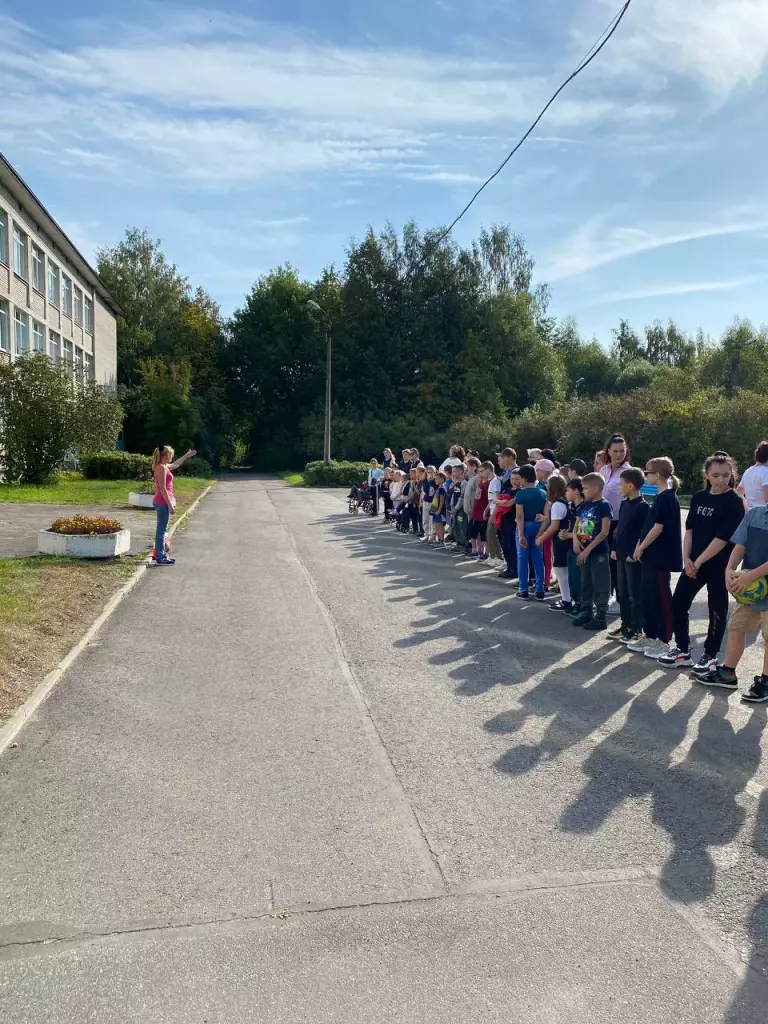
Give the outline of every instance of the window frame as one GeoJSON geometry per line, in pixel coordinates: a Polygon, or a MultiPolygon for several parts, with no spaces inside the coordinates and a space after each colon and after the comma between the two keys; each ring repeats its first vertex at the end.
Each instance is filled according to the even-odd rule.
{"type": "Polygon", "coordinates": [[[52,260],[48,259],[47,275],[48,291],[48,302],[60,310],[61,296],[61,271],[57,264],[52,260]],[[51,283],[55,282],[55,299],[51,294],[51,283]]]}
{"type": "Polygon", "coordinates": [[[95,380],[94,365],[94,358],[92,353],[84,352],[83,360],[84,370],[84,379],[90,381],[95,380]]]}
{"type": "Polygon", "coordinates": [[[84,292],[75,284],[73,284],[73,313],[74,323],[78,326],[83,327],[84,311],[84,292]],[[78,313],[78,303],[79,305],[79,316],[78,313]],[[78,295],[79,297],[79,304],[78,301],[78,295]]]}
{"type": "Polygon", "coordinates": [[[31,265],[32,269],[31,284],[34,291],[45,297],[46,277],[46,258],[44,250],[33,241],[31,244],[31,265]],[[39,264],[41,268],[41,285],[39,288],[36,280],[36,270],[37,264],[35,258],[36,254],[39,254],[39,264]]]}
{"type": "Polygon", "coordinates": [[[29,265],[30,243],[28,234],[24,231],[22,227],[14,221],[13,236],[13,266],[14,274],[26,282],[29,282],[29,265]],[[17,249],[23,249],[24,257],[24,265],[23,272],[17,266],[17,249]]]}
{"type": "Polygon", "coordinates": [[[60,307],[61,313],[69,319],[72,319],[72,279],[62,271],[61,276],[61,287],[60,291],[61,299],[61,303],[60,307]],[[65,292],[68,298],[68,304],[65,299],[65,292]]]}
{"type": "Polygon", "coordinates": [[[49,355],[53,363],[58,363],[62,357],[61,336],[50,327],[48,331],[49,355]]]}
{"type": "Polygon", "coordinates": [[[8,212],[2,207],[0,207],[0,263],[7,268],[10,264],[10,243],[9,226],[10,220],[8,212]]]}
{"type": "Polygon", "coordinates": [[[62,356],[68,376],[72,379],[74,375],[74,343],[69,339],[63,339],[62,350],[62,356]],[[68,346],[69,348],[69,353],[66,352],[68,346]]]}
{"type": "Polygon", "coordinates": [[[94,303],[90,296],[84,294],[83,313],[84,313],[83,320],[84,320],[83,327],[85,332],[93,338],[94,332],[94,303]]]}
{"type": "Polygon", "coordinates": [[[0,352],[11,353],[11,327],[10,304],[7,300],[0,298],[0,314],[4,315],[4,319],[0,318],[0,352]],[[3,324],[5,328],[5,332],[3,334],[3,324]],[[5,344],[2,343],[5,339],[5,344]]]}
{"type": "Polygon", "coordinates": [[[40,353],[47,354],[47,347],[45,325],[33,318],[32,325],[31,351],[35,353],[40,353]],[[42,339],[42,346],[38,347],[36,340],[41,337],[42,339]]]}
{"type": "Polygon", "coordinates": [[[14,308],[14,354],[19,357],[30,353],[29,315],[17,307],[14,308]],[[18,344],[19,336],[18,325],[22,325],[25,336],[25,346],[21,349],[18,344]]]}

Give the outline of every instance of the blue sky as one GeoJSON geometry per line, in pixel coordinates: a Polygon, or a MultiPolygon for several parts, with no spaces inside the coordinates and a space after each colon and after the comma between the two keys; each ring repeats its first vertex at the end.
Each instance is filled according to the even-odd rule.
{"type": "MultiPolygon", "coordinates": [[[[376,5],[356,0],[228,0],[221,10],[173,2],[132,4],[129,14],[105,13],[102,3],[0,2],[0,148],[88,256],[135,224],[162,238],[168,256],[230,312],[261,273],[287,260],[311,278],[330,262],[341,264],[349,237],[414,217],[422,227],[448,223],[521,134],[555,86],[572,69],[620,6],[616,0],[398,0],[376,5]]],[[[575,316],[583,333],[607,343],[620,316],[637,325],[672,315],[685,329],[720,333],[737,314],[768,322],[768,141],[764,113],[768,96],[768,4],[763,0],[635,0],[624,23],[597,61],[567,90],[531,139],[455,231],[464,243],[483,225],[504,221],[524,235],[537,263],[536,278],[551,283],[554,313],[575,316]]]]}

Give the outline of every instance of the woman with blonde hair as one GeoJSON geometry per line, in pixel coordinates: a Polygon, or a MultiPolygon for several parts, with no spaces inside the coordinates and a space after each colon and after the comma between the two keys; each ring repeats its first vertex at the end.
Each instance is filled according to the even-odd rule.
{"type": "Polygon", "coordinates": [[[155,492],[153,503],[156,511],[155,566],[166,566],[175,564],[175,559],[169,557],[166,550],[166,532],[168,523],[176,508],[176,502],[173,490],[173,472],[177,470],[190,458],[196,455],[196,451],[190,450],[178,460],[174,461],[174,448],[161,444],[153,453],[153,478],[155,485],[155,492]]]}

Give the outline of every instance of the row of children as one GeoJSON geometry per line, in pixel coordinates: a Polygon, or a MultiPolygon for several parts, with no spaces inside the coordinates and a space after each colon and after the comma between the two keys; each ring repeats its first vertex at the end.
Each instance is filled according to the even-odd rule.
{"type": "MultiPolygon", "coordinates": [[[[571,615],[574,625],[590,631],[605,630],[612,589],[617,593],[621,619],[608,636],[665,667],[690,668],[701,684],[737,690],[737,669],[748,635],[758,629],[768,638],[768,505],[758,501],[750,509],[733,460],[726,452],[716,452],[704,462],[704,488],[692,497],[683,536],[674,463],[666,456],[649,459],[644,470],[629,465],[629,448],[620,434],[609,439],[599,472],[588,472],[580,459],[561,469],[551,453],[529,450],[529,462],[520,466],[511,447],[496,454],[500,476],[492,463],[455,447],[440,469],[420,463],[401,470],[394,461],[375,476],[373,483],[383,500],[385,517],[434,548],[446,548],[500,569],[502,578],[518,580],[517,598],[545,601],[553,572],[561,596],[548,607],[571,615]],[[709,625],[701,656],[694,664],[690,634],[690,611],[697,593],[707,588],[709,625]],[[728,643],[721,664],[717,662],[728,622],[728,643]],[[728,621],[729,593],[739,602],[728,621]],[[673,594],[672,574],[680,574],[673,594]],[[644,499],[652,492],[652,505],[644,499]]],[[[763,671],[742,699],[751,703],[768,703],[768,653],[764,653],[763,671]]],[[[768,443],[763,441],[754,455],[768,463],[768,443]]]]}

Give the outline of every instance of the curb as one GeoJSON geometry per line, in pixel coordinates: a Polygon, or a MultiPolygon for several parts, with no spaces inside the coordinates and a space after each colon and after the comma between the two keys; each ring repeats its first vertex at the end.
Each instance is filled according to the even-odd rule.
{"type": "MultiPolygon", "coordinates": [[[[148,557],[145,562],[139,566],[133,575],[108,601],[99,615],[80,640],[76,643],[59,663],[32,692],[27,699],[0,729],[0,757],[5,752],[19,734],[26,723],[50,695],[67,670],[72,666],[82,652],[91,642],[127,595],[132,591],[147,571],[150,559],[148,557]]],[[[171,537],[195,510],[200,502],[208,495],[214,485],[210,484],[205,490],[170,528],[168,532],[171,537]]]]}

